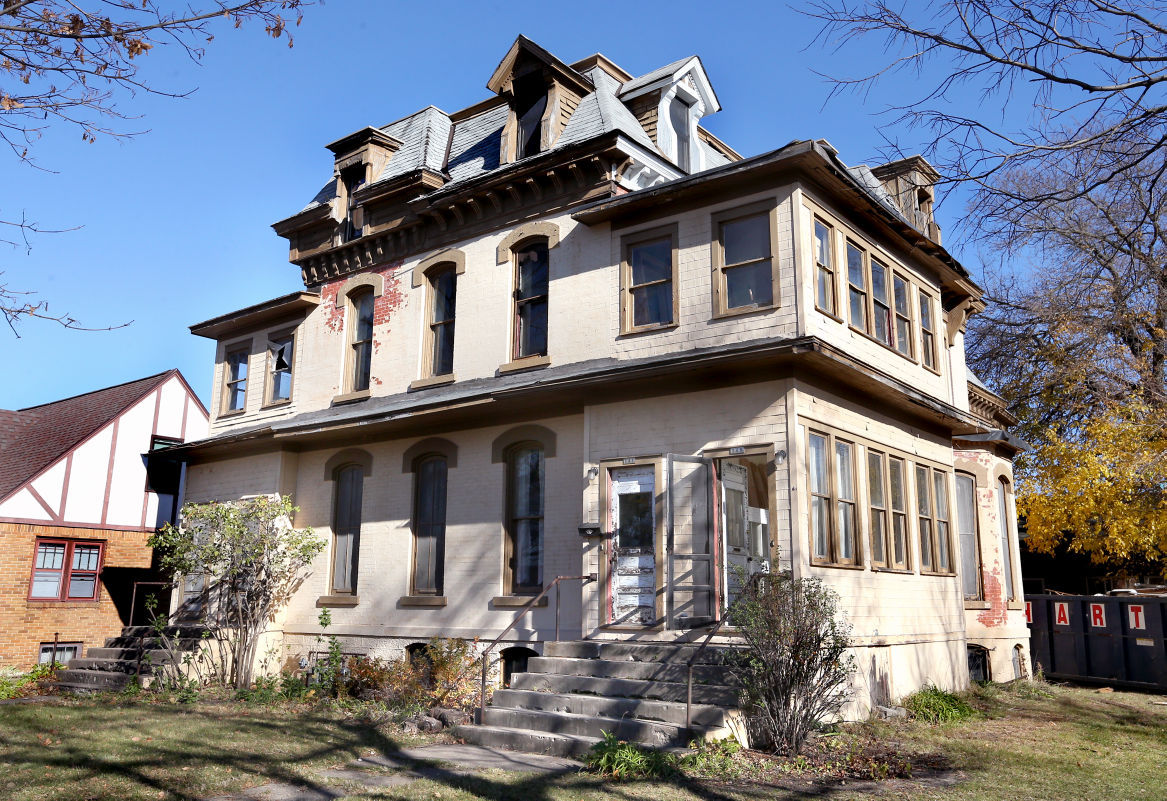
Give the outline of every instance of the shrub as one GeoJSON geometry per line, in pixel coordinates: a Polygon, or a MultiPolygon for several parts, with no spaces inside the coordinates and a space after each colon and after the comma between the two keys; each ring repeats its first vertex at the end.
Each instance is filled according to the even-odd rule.
{"type": "Polygon", "coordinates": [[[741,699],[753,744],[792,755],[799,754],[811,730],[837,714],[848,698],[854,659],[848,652],[848,629],[838,618],[837,595],[815,578],[796,579],[788,572],[740,577],[741,593],[729,612],[730,618],[748,647],[730,655],[726,665],[741,683],[741,699]]]}
{"type": "Polygon", "coordinates": [[[940,689],[931,684],[926,686],[905,698],[903,704],[916,718],[931,723],[943,723],[960,721],[974,716],[975,712],[969,704],[954,694],[940,689]]]}
{"type": "Polygon", "coordinates": [[[587,769],[600,775],[619,779],[632,778],[664,778],[674,775],[677,771],[675,757],[665,752],[644,747],[618,739],[611,731],[605,732],[601,741],[592,746],[585,758],[585,765],[587,769]]]}
{"type": "Polygon", "coordinates": [[[478,699],[478,677],[481,662],[474,654],[471,644],[461,639],[432,638],[413,658],[385,661],[378,658],[360,657],[349,660],[345,688],[348,694],[362,699],[379,701],[400,712],[415,713],[437,706],[466,709],[474,708],[478,699]]]}
{"type": "Polygon", "coordinates": [[[690,753],[681,757],[678,764],[680,768],[690,773],[713,778],[737,778],[747,772],[751,765],[750,761],[742,759],[740,743],[733,739],[724,739],[712,742],[695,740],[690,743],[690,753]]]}
{"type": "Polygon", "coordinates": [[[56,680],[56,671],[61,666],[60,662],[52,664],[37,664],[26,673],[11,672],[0,676],[0,700],[5,700],[42,694],[51,691],[49,685],[56,680]]]}

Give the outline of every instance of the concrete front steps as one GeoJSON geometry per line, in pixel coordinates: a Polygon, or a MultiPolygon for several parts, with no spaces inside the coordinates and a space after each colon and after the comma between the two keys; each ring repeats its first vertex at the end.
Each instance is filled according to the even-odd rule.
{"type": "Polygon", "coordinates": [[[159,667],[180,664],[184,655],[197,649],[202,645],[204,628],[196,626],[167,627],[163,632],[165,640],[150,626],[126,626],[119,636],[105,639],[104,647],[90,648],[84,658],[70,660],[64,669],[58,670],[55,686],[60,689],[77,693],[118,691],[126,687],[140,672],[143,683],[148,683],[159,667]],[[166,639],[174,650],[168,650],[166,639]]]}
{"type": "Polygon", "coordinates": [[[737,712],[737,692],[721,664],[724,648],[709,646],[694,667],[692,725],[686,729],[687,663],[698,646],[686,644],[580,641],[546,643],[543,656],[529,658],[527,672],[513,675],[510,688],[496,691],[479,724],[458,726],[453,733],[470,743],[559,756],[581,757],[609,731],[619,738],[657,748],[685,747],[694,739],[721,739],[734,736],[741,730],[737,712]]]}

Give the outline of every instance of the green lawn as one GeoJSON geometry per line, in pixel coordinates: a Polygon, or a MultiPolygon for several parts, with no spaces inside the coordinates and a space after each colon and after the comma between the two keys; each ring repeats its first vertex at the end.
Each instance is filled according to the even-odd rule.
{"type": "MultiPolygon", "coordinates": [[[[680,778],[674,781],[604,781],[588,773],[546,777],[493,771],[469,778],[439,770],[407,785],[369,790],[350,785],[352,799],[514,799],[520,801],[603,799],[740,799],[859,798],[876,789],[884,798],[1056,801],[1060,799],[1163,799],[1167,785],[1167,706],[1153,704],[1165,697],[1053,687],[1038,693],[992,690],[973,693],[970,700],[983,713],[971,721],[934,727],[912,722],[863,724],[840,736],[823,740],[830,748],[819,748],[819,775],[833,772],[831,753],[853,753],[864,742],[864,758],[912,759],[915,779],[877,782],[818,778],[784,764],[743,756],[735,761],[737,778],[680,778]]],[[[0,798],[16,801],[96,801],[100,799],[199,799],[270,782],[289,782],[322,787],[317,771],[345,766],[357,757],[427,742],[399,734],[393,725],[378,726],[347,719],[335,712],[226,703],[157,704],[108,697],[0,706],[0,798]]]]}

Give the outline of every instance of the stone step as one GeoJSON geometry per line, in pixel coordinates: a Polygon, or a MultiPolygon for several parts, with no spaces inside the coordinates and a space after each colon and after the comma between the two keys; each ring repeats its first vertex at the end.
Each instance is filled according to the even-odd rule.
{"type": "Polygon", "coordinates": [[[140,640],[136,637],[118,636],[120,637],[108,638],[104,641],[104,648],[121,648],[136,649],[140,646],[149,649],[162,649],[169,646],[184,651],[193,651],[201,647],[204,641],[199,638],[187,638],[171,639],[169,643],[165,643],[155,637],[145,637],[140,640]]]}
{"type": "Polygon", "coordinates": [[[578,758],[586,755],[593,745],[600,741],[598,737],[559,734],[543,731],[508,728],[495,726],[466,724],[451,728],[451,733],[469,743],[491,747],[497,747],[526,752],[578,758]]]}
{"type": "MultiPolygon", "coordinates": [[[[181,625],[177,626],[164,626],[161,632],[169,637],[177,637],[193,639],[200,639],[205,632],[211,632],[206,627],[197,625],[181,625]]],[[[152,626],[124,626],[120,636],[130,638],[136,638],[140,636],[150,637],[158,635],[156,629],[152,626]]]]}
{"type": "Polygon", "coordinates": [[[491,706],[484,709],[484,725],[520,730],[528,730],[601,739],[605,732],[613,732],[618,738],[657,748],[686,745],[694,738],[706,739],[707,733],[704,728],[691,730],[673,724],[627,718],[612,718],[566,713],[519,709],[508,709],[491,706]]]}
{"type": "MultiPolygon", "coordinates": [[[[647,721],[662,722],[681,726],[685,725],[686,707],[684,703],[665,702],[639,698],[625,698],[507,689],[494,691],[491,707],[568,713],[609,718],[634,718],[647,721]]],[[[697,726],[712,728],[721,728],[727,725],[728,711],[722,707],[694,703],[692,709],[692,723],[697,726]]]]}
{"type": "MultiPolygon", "coordinates": [[[[527,664],[527,672],[536,673],[644,680],[687,683],[688,669],[687,664],[637,661],[611,661],[599,659],[562,658],[556,657],[531,657],[527,664]]],[[[695,664],[693,668],[693,684],[718,685],[727,685],[733,680],[723,665],[695,664]]]]}
{"type": "MultiPolygon", "coordinates": [[[[625,678],[614,678],[564,674],[526,672],[512,676],[511,689],[576,694],[589,694],[606,697],[642,698],[663,701],[685,703],[688,686],[683,682],[671,682],[625,678]]],[[[732,708],[738,705],[738,691],[733,687],[700,684],[695,681],[693,688],[693,703],[698,704],[710,704],[732,708]]]]}
{"type": "MultiPolygon", "coordinates": [[[[547,642],[544,646],[543,657],[586,659],[602,659],[610,661],[655,662],[686,664],[700,646],[695,644],[616,642],[590,640],[578,641],[547,642]]],[[[698,657],[697,664],[720,664],[731,647],[710,644],[698,657]]]]}
{"type": "Polygon", "coordinates": [[[174,665],[181,664],[182,654],[173,654],[167,651],[147,651],[140,663],[135,655],[129,658],[115,659],[88,656],[84,658],[71,660],[68,665],[68,669],[99,670],[127,673],[136,673],[140,667],[143,673],[152,672],[153,668],[165,665],[174,665]]]}
{"type": "Polygon", "coordinates": [[[84,688],[95,690],[119,690],[125,687],[133,677],[126,673],[102,670],[82,669],[71,669],[58,670],[57,675],[57,685],[68,686],[79,685],[84,688]]]}
{"type": "Polygon", "coordinates": [[[92,647],[86,650],[86,658],[99,659],[128,660],[136,660],[138,651],[137,647],[92,647]]]}

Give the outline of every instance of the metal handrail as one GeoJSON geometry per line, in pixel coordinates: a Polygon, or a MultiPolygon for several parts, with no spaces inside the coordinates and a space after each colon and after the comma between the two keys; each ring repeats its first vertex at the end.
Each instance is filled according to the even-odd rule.
{"type": "Polygon", "coordinates": [[[482,665],[480,687],[480,700],[477,723],[482,724],[486,703],[486,688],[488,664],[488,655],[518,623],[552,588],[556,588],[555,631],[555,641],[559,641],[559,629],[560,593],[558,587],[560,581],[581,580],[586,584],[597,580],[597,574],[590,574],[578,576],[558,576],[537,595],[528,601],[506,628],[485,648],[481,654],[482,665]]]}
{"type": "Polygon", "coordinates": [[[698,658],[706,648],[711,640],[721,629],[728,619],[728,615],[723,614],[687,663],[687,691],[685,729],[691,729],[693,683],[694,666],[698,658]]]}

